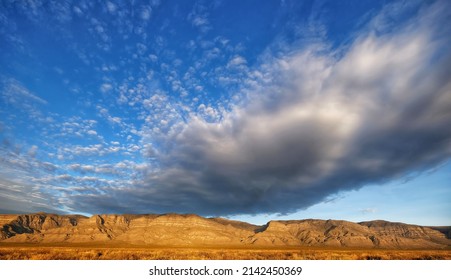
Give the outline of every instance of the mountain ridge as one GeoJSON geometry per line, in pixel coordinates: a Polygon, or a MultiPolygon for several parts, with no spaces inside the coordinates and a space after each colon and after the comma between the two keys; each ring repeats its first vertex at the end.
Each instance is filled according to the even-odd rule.
{"type": "Polygon", "coordinates": [[[378,220],[355,223],[343,220],[327,220],[315,219],[293,220],[275,220],[259,226],[244,222],[217,217],[213,218],[207,218],[194,214],[100,214],[89,217],[78,215],[61,215],[41,212],[28,214],[0,214],[0,243],[27,243],[84,243],[101,242],[107,244],[125,243],[134,245],[189,246],[207,245],[216,246],[260,246],[264,247],[283,246],[353,247],[374,248],[451,248],[451,226],[423,226],[378,220]]]}

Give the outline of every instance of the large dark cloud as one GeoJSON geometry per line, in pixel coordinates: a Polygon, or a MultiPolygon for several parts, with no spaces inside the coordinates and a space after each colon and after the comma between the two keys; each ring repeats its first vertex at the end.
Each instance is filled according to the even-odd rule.
{"type": "Polygon", "coordinates": [[[210,215],[223,215],[251,213],[288,213],[314,205],[339,192],[360,188],[366,184],[381,183],[415,172],[426,170],[449,159],[451,155],[451,75],[450,29],[442,26],[451,26],[449,8],[443,1],[429,7],[403,26],[386,33],[375,32],[377,28],[372,25],[345,50],[328,53],[323,46],[308,47],[289,55],[265,63],[264,77],[271,76],[273,80],[253,89],[247,96],[247,100],[224,115],[220,122],[211,123],[196,117],[191,118],[178,133],[173,133],[160,141],[152,153],[152,160],[157,163],[129,186],[113,190],[108,196],[97,198],[74,197],[72,208],[88,208],[94,211],[124,212],[126,208],[138,212],[191,212],[210,215]]]}

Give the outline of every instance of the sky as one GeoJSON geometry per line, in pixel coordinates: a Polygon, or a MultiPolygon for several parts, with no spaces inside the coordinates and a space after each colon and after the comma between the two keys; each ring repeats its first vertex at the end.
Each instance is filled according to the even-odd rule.
{"type": "Polygon", "coordinates": [[[261,224],[271,220],[316,218],[361,221],[379,219],[425,225],[451,225],[451,5],[449,1],[289,1],[200,1],[84,1],[0,0],[0,213],[38,212],[94,214],[103,213],[193,213],[205,216],[220,216],[261,224]]]}

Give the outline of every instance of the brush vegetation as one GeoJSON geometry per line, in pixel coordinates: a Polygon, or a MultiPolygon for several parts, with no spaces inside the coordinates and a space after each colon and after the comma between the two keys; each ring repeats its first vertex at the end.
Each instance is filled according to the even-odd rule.
{"type": "Polygon", "coordinates": [[[0,244],[0,260],[7,260],[451,260],[451,250],[445,249],[432,250],[418,249],[409,250],[387,249],[366,249],[352,248],[348,249],[334,248],[289,247],[263,248],[216,248],[212,247],[190,248],[135,247],[125,246],[121,247],[93,246],[82,245],[76,246],[59,245],[59,246],[24,244],[0,244]]]}

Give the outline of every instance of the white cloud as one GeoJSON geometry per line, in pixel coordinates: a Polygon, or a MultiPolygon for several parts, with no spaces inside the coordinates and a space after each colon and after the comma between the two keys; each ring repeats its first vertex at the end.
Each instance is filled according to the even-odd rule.
{"type": "Polygon", "coordinates": [[[116,147],[109,147],[108,152],[115,153],[121,150],[121,147],[114,146],[116,147]]]}
{"type": "Polygon", "coordinates": [[[227,66],[230,67],[236,67],[247,63],[245,58],[244,58],[241,56],[237,55],[233,57],[229,62],[227,66]]]}
{"type": "Polygon", "coordinates": [[[71,137],[75,136],[77,137],[94,136],[98,136],[97,131],[96,133],[95,126],[97,125],[97,121],[89,119],[88,120],[77,117],[71,117],[64,119],[59,122],[55,122],[55,124],[51,126],[52,129],[46,133],[54,135],[53,137],[57,136],[58,137],[71,137]]]}
{"type": "Polygon", "coordinates": [[[83,11],[79,8],[81,7],[75,6],[74,5],[73,10],[78,16],[82,16],[83,15],[83,11]]]}
{"type": "Polygon", "coordinates": [[[100,90],[104,93],[106,93],[112,90],[113,88],[113,86],[112,85],[108,83],[105,83],[101,85],[100,90]]]}
{"type": "Polygon", "coordinates": [[[205,32],[209,31],[212,27],[210,25],[209,18],[208,20],[209,15],[206,7],[199,3],[196,3],[193,8],[193,10],[189,13],[187,18],[193,26],[197,27],[200,31],[205,33],[205,32]]]}
{"type": "Polygon", "coordinates": [[[108,10],[111,14],[114,14],[115,13],[117,9],[117,5],[116,5],[113,3],[109,1],[107,1],[106,4],[106,6],[108,10]]]}
{"type": "Polygon", "coordinates": [[[120,125],[121,123],[121,118],[117,117],[112,117],[108,119],[110,122],[120,125]]]}
{"type": "Polygon", "coordinates": [[[198,26],[198,27],[200,26],[207,25],[209,22],[207,18],[206,17],[198,16],[193,16],[191,21],[194,26],[198,26]]]}
{"type": "Polygon", "coordinates": [[[4,102],[17,106],[31,106],[35,103],[44,104],[44,105],[48,103],[47,101],[34,94],[21,83],[15,79],[11,78],[7,79],[2,78],[0,82],[2,87],[0,93],[4,102]]]}
{"type": "Polygon", "coordinates": [[[31,157],[35,157],[37,153],[38,147],[35,145],[33,145],[33,147],[32,145],[28,151],[28,155],[33,156],[31,157]]]}
{"type": "Polygon", "coordinates": [[[109,122],[109,123],[120,126],[121,127],[125,127],[125,125],[120,117],[110,115],[109,110],[99,105],[96,106],[96,107],[100,115],[101,116],[109,122]]]}
{"type": "Polygon", "coordinates": [[[150,61],[155,62],[158,60],[158,57],[155,55],[154,54],[150,54],[149,57],[150,61]]]}
{"type": "Polygon", "coordinates": [[[72,164],[68,166],[70,167],[69,168],[76,171],[87,172],[93,172],[95,171],[95,167],[91,165],[72,164]]]}
{"type": "Polygon", "coordinates": [[[377,212],[377,209],[375,208],[364,208],[366,209],[362,209],[358,212],[361,212],[363,214],[373,214],[377,212]]]}
{"type": "Polygon", "coordinates": [[[55,177],[59,180],[70,181],[74,179],[71,175],[67,174],[62,174],[64,175],[59,175],[55,177]]]}
{"type": "Polygon", "coordinates": [[[198,110],[198,114],[204,118],[206,120],[210,122],[212,121],[216,121],[219,119],[220,115],[217,110],[210,106],[206,106],[205,104],[200,104],[197,109],[198,110]]]}
{"type": "Polygon", "coordinates": [[[142,20],[147,21],[150,19],[151,15],[152,8],[149,6],[143,6],[145,7],[141,7],[141,11],[140,15],[142,20]]]}

